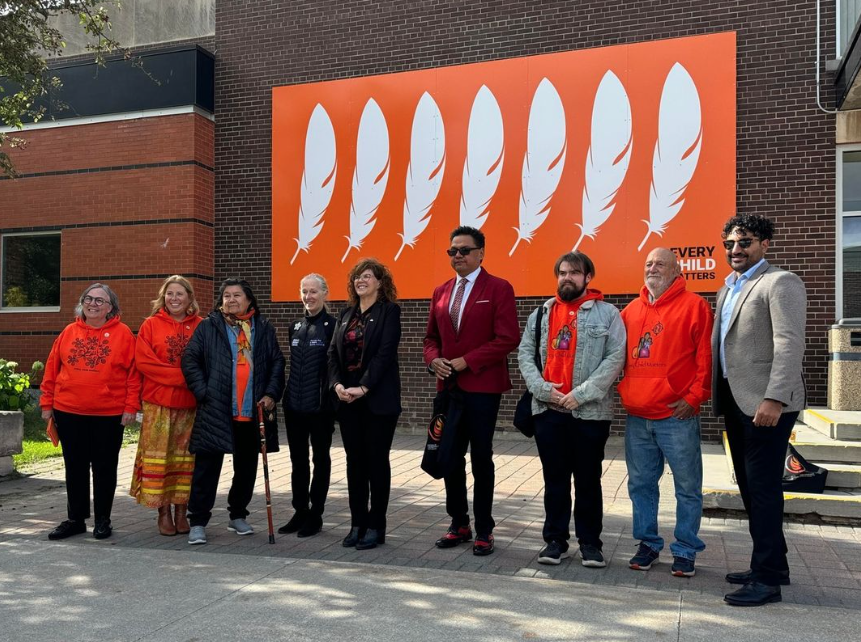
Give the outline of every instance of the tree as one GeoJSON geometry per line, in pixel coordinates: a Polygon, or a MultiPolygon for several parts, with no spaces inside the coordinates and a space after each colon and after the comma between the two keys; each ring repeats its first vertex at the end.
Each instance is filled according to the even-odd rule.
{"type": "MultiPolygon", "coordinates": [[[[60,80],[51,75],[47,61],[49,57],[60,55],[65,45],[62,33],[54,26],[57,18],[65,14],[77,16],[81,29],[93,39],[87,46],[98,65],[104,66],[105,56],[120,49],[120,44],[109,36],[111,24],[106,6],[120,7],[119,0],[0,0],[0,122],[8,128],[22,129],[25,119],[37,123],[45,114],[44,100],[48,95],[48,90],[60,88],[60,80]]],[[[23,147],[27,141],[0,131],[0,175],[15,176],[15,171],[7,150],[16,147],[23,147]]]]}

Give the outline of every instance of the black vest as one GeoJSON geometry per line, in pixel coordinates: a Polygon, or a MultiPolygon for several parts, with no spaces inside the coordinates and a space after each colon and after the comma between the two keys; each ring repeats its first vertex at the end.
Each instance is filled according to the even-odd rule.
{"type": "Polygon", "coordinates": [[[285,404],[291,411],[310,414],[331,410],[328,393],[327,360],[327,352],[335,329],[336,319],[324,310],[314,317],[305,317],[291,324],[289,328],[290,360],[290,371],[284,398],[285,404]]]}

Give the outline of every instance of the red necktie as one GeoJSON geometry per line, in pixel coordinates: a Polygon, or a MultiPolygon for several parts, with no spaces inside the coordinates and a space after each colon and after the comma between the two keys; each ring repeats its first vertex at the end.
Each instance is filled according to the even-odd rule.
{"type": "Polygon", "coordinates": [[[467,282],[467,278],[462,278],[459,284],[450,312],[450,315],[455,335],[458,331],[459,321],[459,316],[467,282]]]}

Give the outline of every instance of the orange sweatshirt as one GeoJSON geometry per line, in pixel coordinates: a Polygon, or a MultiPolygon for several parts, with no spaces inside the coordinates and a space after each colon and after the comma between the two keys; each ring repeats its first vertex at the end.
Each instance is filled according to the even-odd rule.
{"type": "Polygon", "coordinates": [[[56,408],[61,411],[83,415],[109,416],[135,412],[140,409],[141,379],[135,367],[135,339],[130,329],[115,316],[99,328],[90,327],[81,318],[66,326],[54,342],[48,359],[40,388],[42,392],[40,406],[44,409],[56,408]]]}
{"type": "Polygon", "coordinates": [[[670,417],[674,410],[667,405],[682,398],[699,413],[700,405],[710,398],[712,357],[711,350],[711,338],[714,316],[709,305],[701,296],[687,291],[684,278],[680,276],[671,285],[654,303],[649,301],[649,292],[645,286],[641,289],[640,296],[625,307],[621,314],[627,330],[627,357],[623,378],[618,387],[622,403],[629,414],[648,419],[664,419],[670,417]]]}
{"type": "Polygon", "coordinates": [[[180,365],[182,353],[202,318],[195,315],[189,315],[181,322],[176,321],[163,309],[144,321],[139,330],[136,344],[135,359],[136,366],[143,378],[142,397],[144,401],[168,408],[193,408],[196,404],[195,396],[188,390],[180,365]]]}

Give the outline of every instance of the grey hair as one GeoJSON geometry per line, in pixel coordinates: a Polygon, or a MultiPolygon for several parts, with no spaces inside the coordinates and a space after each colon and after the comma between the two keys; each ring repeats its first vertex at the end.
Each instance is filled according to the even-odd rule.
{"type": "Polygon", "coordinates": [[[94,283],[86,288],[80,296],[79,301],[75,309],[75,315],[85,321],[86,319],[83,313],[83,309],[84,299],[92,289],[100,288],[104,290],[108,296],[112,310],[106,316],[106,321],[120,315],[120,308],[118,296],[108,285],[100,283],[94,283]]]}
{"type": "Polygon", "coordinates": [[[329,289],[328,284],[325,278],[321,275],[313,272],[306,275],[300,279],[300,295],[301,293],[301,284],[304,280],[311,279],[316,279],[318,282],[322,291],[326,294],[329,294],[329,289]]]}

